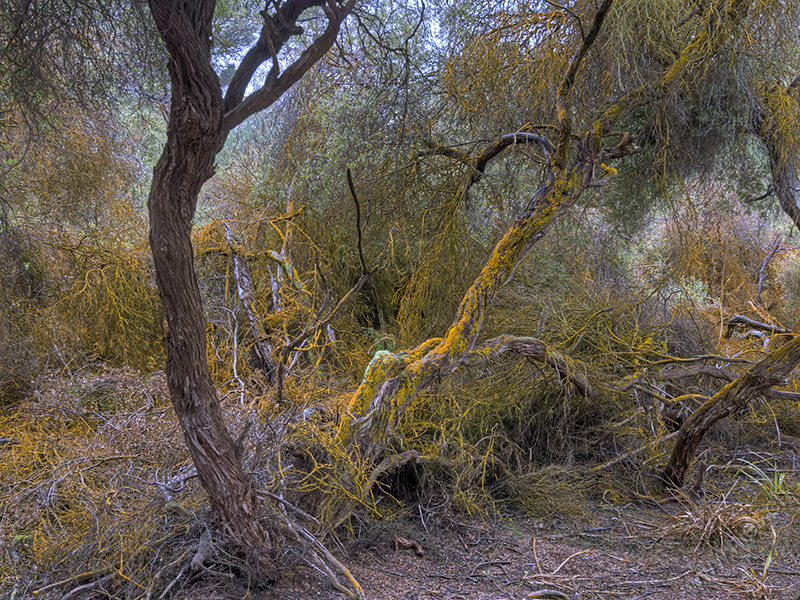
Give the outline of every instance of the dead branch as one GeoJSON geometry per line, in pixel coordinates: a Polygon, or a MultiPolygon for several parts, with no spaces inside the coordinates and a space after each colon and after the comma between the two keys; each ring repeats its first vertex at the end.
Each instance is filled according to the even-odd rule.
{"type": "Polygon", "coordinates": [[[481,347],[470,352],[464,360],[464,365],[475,366],[485,363],[507,352],[533,359],[547,364],[556,370],[559,376],[571,382],[584,397],[593,397],[597,395],[587,378],[590,369],[532,337],[518,337],[507,335],[503,335],[488,341],[481,347]]]}
{"type": "Polygon", "coordinates": [[[267,334],[257,308],[255,296],[252,284],[252,277],[246,258],[239,252],[239,244],[227,222],[222,221],[225,231],[226,239],[232,254],[233,266],[233,272],[239,298],[249,324],[251,336],[253,340],[253,351],[257,364],[270,383],[275,383],[278,365],[273,356],[273,349],[267,338],[267,334]]]}
{"type": "Polygon", "coordinates": [[[34,591],[35,594],[41,594],[47,591],[70,584],[80,583],[90,579],[99,573],[95,571],[90,571],[78,574],[45,586],[41,587],[34,591]]]}
{"type": "MultiPolygon", "coordinates": [[[[619,391],[626,391],[633,387],[637,387],[646,382],[659,381],[673,381],[692,377],[705,376],[729,382],[736,380],[740,375],[736,372],[711,365],[691,362],[692,358],[679,363],[668,365],[651,374],[638,373],[635,377],[626,379],[623,384],[618,387],[619,391]]],[[[800,393],[786,391],[769,388],[762,395],[768,398],[795,401],[800,401],[800,393]]],[[[752,366],[751,361],[737,360],[739,362],[752,366]]],[[[652,391],[639,387],[647,393],[653,395],[652,391]]],[[[786,385],[783,380],[774,385],[786,385]]],[[[698,360],[706,360],[706,357],[697,357],[698,360]]]]}
{"type": "Polygon", "coordinates": [[[353,181],[351,169],[348,167],[346,170],[346,176],[348,187],[355,205],[356,211],[357,248],[362,272],[362,274],[367,274],[371,271],[367,267],[363,252],[362,243],[362,234],[361,217],[360,204],[353,181]]]}
{"type": "Polygon", "coordinates": [[[310,337],[314,335],[324,327],[329,324],[347,303],[350,300],[358,293],[368,278],[368,274],[363,274],[356,283],[340,300],[334,308],[329,311],[326,315],[318,314],[315,320],[305,328],[280,351],[283,358],[287,357],[310,337]]]}
{"type": "Polygon", "coordinates": [[[305,542],[311,557],[308,563],[327,576],[332,586],[352,600],[366,600],[362,587],[346,566],[334,556],[320,540],[301,524],[290,518],[288,514],[281,512],[279,518],[279,522],[294,535],[298,542],[305,542]],[[339,572],[344,578],[350,587],[342,583],[336,575],[335,571],[339,572]]]}
{"type": "Polygon", "coordinates": [[[80,596],[86,593],[91,592],[103,586],[104,584],[112,582],[119,574],[115,571],[95,581],[77,587],[73,589],[61,598],[61,600],[71,600],[80,596]]]}
{"type": "Polygon", "coordinates": [[[707,432],[715,423],[747,405],[752,399],[764,393],[771,387],[778,384],[791,373],[800,361],[800,335],[768,356],[734,381],[725,386],[697,410],[686,420],[681,428],[669,462],[662,475],[662,481],[669,487],[682,487],[686,473],[702,439],[707,432]]]}
{"type": "Polygon", "coordinates": [[[776,236],[772,249],[765,258],[759,270],[758,281],[758,285],[755,303],[760,306],[763,305],[763,301],[761,297],[763,290],[764,284],[767,274],[767,268],[772,259],[776,256],[777,253],[783,250],[780,246],[780,237],[776,236]]]}
{"type": "Polygon", "coordinates": [[[212,550],[211,535],[208,529],[206,528],[201,535],[196,551],[190,563],[191,570],[196,571],[202,569],[205,561],[212,550]]]}
{"type": "Polygon", "coordinates": [[[753,320],[743,315],[735,315],[727,320],[726,324],[727,327],[725,335],[726,338],[730,336],[735,328],[740,325],[762,331],[772,334],[787,335],[791,333],[790,330],[766,323],[753,320]]]}

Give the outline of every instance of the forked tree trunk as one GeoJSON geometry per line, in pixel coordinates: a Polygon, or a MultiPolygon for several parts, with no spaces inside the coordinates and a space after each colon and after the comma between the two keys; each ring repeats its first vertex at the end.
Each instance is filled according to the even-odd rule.
{"type": "Polygon", "coordinates": [[[241,464],[239,453],[224,424],[218,399],[209,371],[206,352],[206,327],[194,265],[191,230],[199,192],[214,171],[214,160],[226,140],[229,131],[251,115],[268,107],[295,83],[329,50],[336,38],[342,21],[353,8],[356,0],[341,2],[321,0],[292,0],[265,3],[262,28],[257,40],[244,56],[229,85],[224,99],[212,62],[212,24],[216,0],[149,0],[150,11],[168,52],[172,95],[165,148],[155,168],[149,199],[150,237],[158,285],[168,329],[166,373],[170,396],[203,487],[207,492],[212,510],[230,537],[231,545],[249,558],[253,576],[262,581],[276,578],[268,532],[259,517],[259,504],[253,487],[241,464]],[[292,63],[282,69],[277,55],[290,38],[303,30],[296,25],[303,12],[312,7],[322,7],[328,26],[292,63]],[[251,80],[262,64],[271,60],[272,67],[260,88],[247,95],[251,80]],[[272,7],[276,13],[272,18],[268,13],[272,7]]]}

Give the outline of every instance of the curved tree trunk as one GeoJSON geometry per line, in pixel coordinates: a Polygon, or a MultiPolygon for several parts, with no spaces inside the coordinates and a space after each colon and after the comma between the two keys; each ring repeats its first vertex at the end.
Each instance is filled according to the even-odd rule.
{"type": "Polygon", "coordinates": [[[224,423],[216,391],[210,376],[206,352],[206,327],[195,270],[191,235],[192,223],[201,186],[214,174],[214,161],[230,130],[251,115],[269,106],[304,75],[334,42],[343,18],[352,10],[355,0],[342,4],[320,0],[288,0],[274,3],[276,15],[270,18],[266,9],[261,14],[265,24],[258,39],[242,60],[224,97],[211,60],[212,24],[216,0],[149,0],[150,9],[168,53],[172,95],[165,148],[154,170],[149,200],[150,238],[160,295],[168,328],[166,373],[170,396],[200,480],[208,495],[212,510],[229,537],[232,546],[247,557],[254,577],[262,581],[274,580],[277,574],[272,560],[270,538],[264,523],[259,519],[259,504],[249,476],[243,471],[238,450],[224,423]],[[291,36],[301,31],[295,24],[306,9],[321,5],[329,23],[325,30],[297,59],[281,72],[278,53],[291,36]],[[255,72],[268,59],[273,65],[262,87],[244,96],[255,72]]]}
{"type": "Polygon", "coordinates": [[[195,273],[191,240],[191,211],[201,185],[211,175],[216,148],[215,143],[192,147],[182,143],[187,132],[172,132],[155,172],[149,200],[151,229],[150,237],[159,288],[168,325],[167,346],[167,381],[171,398],[202,485],[206,490],[214,513],[240,549],[249,556],[259,576],[274,579],[274,571],[269,555],[270,547],[268,533],[257,518],[258,506],[255,492],[239,461],[235,445],[224,424],[215,388],[210,377],[206,355],[206,327],[195,273]]]}
{"type": "MultiPolygon", "coordinates": [[[[606,117],[584,138],[581,157],[568,167],[569,146],[573,138],[566,105],[579,67],[596,38],[613,0],[604,0],[596,11],[593,22],[562,80],[557,96],[558,139],[555,144],[542,135],[523,133],[503,135],[477,157],[467,180],[458,193],[465,195],[489,162],[505,148],[520,143],[539,146],[549,163],[546,182],[538,189],[523,212],[500,239],[482,271],[465,294],[452,324],[442,338],[432,338],[411,351],[396,353],[378,352],[366,370],[363,381],[355,393],[338,431],[339,442],[367,468],[378,462],[390,447],[402,418],[422,390],[476,356],[475,348],[487,309],[497,291],[511,278],[516,267],[559,214],[581,196],[590,184],[600,184],[593,179],[594,164],[604,159],[624,157],[638,151],[627,135],[615,147],[603,148],[603,138],[614,122],[606,117]]],[[[516,342],[499,337],[495,348],[482,348],[477,354],[508,351],[516,342]]],[[[436,153],[454,154],[438,147],[436,153]]],[[[334,515],[344,512],[336,509],[334,515]]]]}
{"type": "MultiPolygon", "coordinates": [[[[378,352],[368,366],[361,384],[356,391],[338,431],[339,442],[351,453],[351,457],[369,471],[371,465],[378,472],[386,461],[377,463],[385,454],[389,454],[401,419],[423,389],[453,371],[473,357],[487,307],[498,290],[511,276],[515,268],[562,210],[575,202],[588,187],[602,185],[614,177],[617,171],[605,163],[639,151],[626,132],[615,146],[604,146],[604,142],[623,118],[654,95],[674,86],[686,66],[711,59],[726,36],[722,34],[712,36],[707,28],[701,28],[662,75],[657,85],[636,87],[607,109],[580,140],[580,152],[570,161],[570,151],[575,142],[568,105],[571,91],[582,62],[596,39],[613,0],[605,0],[597,6],[593,21],[564,75],[556,93],[555,107],[557,139],[553,142],[539,135],[513,134],[502,136],[473,161],[474,172],[463,187],[462,194],[477,180],[488,162],[510,143],[536,144],[541,148],[549,164],[549,181],[538,190],[525,211],[512,225],[496,246],[485,267],[465,295],[453,323],[443,337],[428,340],[413,350],[398,353],[378,352]]],[[[716,3],[708,18],[735,26],[746,12],[749,4],[741,0],[716,3]]],[[[463,153],[434,145],[433,152],[447,155],[465,162],[463,153]]],[[[335,508],[333,526],[346,513],[345,509],[335,508]]]]}
{"type": "Polygon", "coordinates": [[[663,482],[669,487],[682,487],[689,467],[704,436],[718,421],[745,407],[752,399],[767,392],[769,388],[780,383],[800,362],[800,336],[798,336],[754,366],[746,373],[727,385],[695,411],[684,423],[680,429],[669,461],[662,475],[663,482]]]}
{"type": "MultiPolygon", "coordinates": [[[[257,517],[258,504],[255,492],[239,461],[235,445],[224,424],[215,388],[210,376],[206,354],[206,327],[194,265],[191,229],[198,195],[204,182],[212,176],[215,156],[225,136],[222,126],[222,94],[215,74],[206,60],[211,48],[192,41],[210,39],[210,15],[206,15],[207,34],[190,38],[179,48],[171,48],[172,99],[167,142],[155,169],[149,198],[150,238],[158,284],[168,328],[166,373],[170,395],[201,483],[207,492],[212,510],[239,550],[248,556],[255,573],[261,579],[274,579],[275,571],[271,561],[269,535],[257,517]],[[184,75],[192,70],[194,81],[184,75]]],[[[162,17],[173,27],[201,27],[203,10],[213,11],[213,3],[198,3],[194,14],[188,15],[172,12],[162,17]]],[[[157,19],[161,15],[154,5],[153,12],[157,19]]]]}
{"type": "Polygon", "coordinates": [[[765,196],[771,192],[775,194],[781,208],[796,226],[800,227],[800,139],[798,139],[797,124],[800,119],[800,75],[793,82],[784,88],[779,85],[764,86],[756,96],[758,100],[751,112],[750,119],[752,132],[764,143],[769,157],[772,180],[772,185],[765,196]]]}

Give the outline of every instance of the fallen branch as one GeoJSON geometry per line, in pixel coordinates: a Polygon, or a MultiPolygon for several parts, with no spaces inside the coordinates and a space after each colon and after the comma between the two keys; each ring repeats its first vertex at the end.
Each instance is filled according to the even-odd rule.
{"type": "Polygon", "coordinates": [[[75,575],[51,584],[44,586],[33,591],[34,594],[39,594],[69,584],[80,583],[90,579],[99,573],[95,571],[90,571],[75,575]]]}
{"type": "Polygon", "coordinates": [[[109,574],[96,581],[79,586],[75,588],[62,597],[61,600],[71,600],[84,594],[95,590],[103,585],[112,581],[119,575],[116,571],[109,574]]]}
{"type": "Polygon", "coordinates": [[[726,323],[727,329],[724,337],[729,338],[736,326],[743,326],[758,330],[764,331],[771,334],[775,334],[786,335],[791,334],[790,330],[766,323],[753,320],[743,315],[735,315],[727,320],[726,323]]]}
{"type": "Polygon", "coordinates": [[[340,561],[326,548],[324,544],[302,525],[291,521],[286,514],[282,524],[292,532],[298,541],[305,540],[311,544],[310,552],[312,565],[327,576],[332,586],[352,600],[366,600],[362,587],[345,565],[340,561]],[[350,584],[350,588],[339,581],[333,569],[337,570],[346,580],[350,584]]]}

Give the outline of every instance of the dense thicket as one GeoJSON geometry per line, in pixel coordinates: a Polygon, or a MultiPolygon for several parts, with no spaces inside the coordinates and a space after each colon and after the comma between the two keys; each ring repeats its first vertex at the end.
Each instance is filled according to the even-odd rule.
{"type": "MultiPolygon", "coordinates": [[[[326,534],[353,518],[383,514],[378,505],[440,493],[463,511],[569,506],[570,494],[592,489],[587,468],[619,469],[614,490],[646,480],[648,493],[658,493],[658,479],[681,486],[697,446],[719,417],[747,415],[718,433],[722,442],[763,428],[767,412],[784,436],[797,433],[788,416],[799,407],[793,368],[800,272],[793,235],[798,216],[800,133],[798,7],[790,2],[546,2],[329,3],[297,0],[267,4],[263,15],[250,3],[180,5],[156,0],[144,5],[32,2],[1,12],[0,93],[0,277],[7,292],[0,301],[1,403],[23,402],[45,374],[74,378],[89,365],[127,366],[145,372],[166,368],[169,393],[214,513],[254,573],[275,577],[274,553],[253,553],[287,535],[326,534]],[[158,278],[146,247],[147,204],[158,278]],[[239,425],[229,433],[222,414],[239,425]]],[[[314,560],[335,570],[322,547],[314,546],[314,560]]]]}

